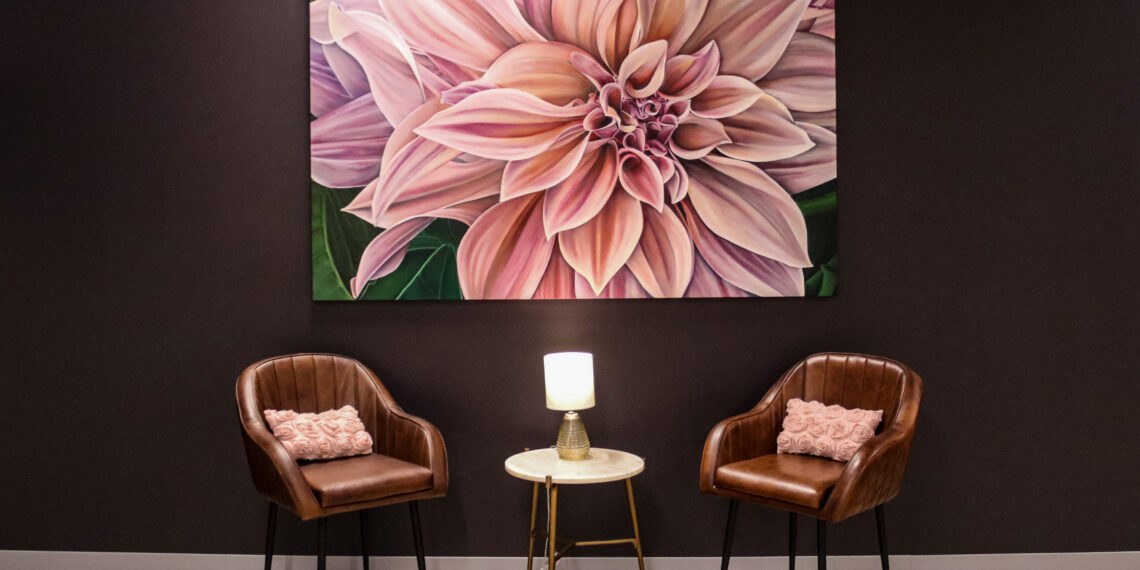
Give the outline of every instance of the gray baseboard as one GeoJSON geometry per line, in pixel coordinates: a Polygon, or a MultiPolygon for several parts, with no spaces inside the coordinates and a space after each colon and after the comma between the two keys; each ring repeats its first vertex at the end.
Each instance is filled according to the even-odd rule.
{"type": "MultiPolygon", "coordinates": [[[[33,551],[0,551],[0,568],[7,570],[261,570],[262,556],[246,555],[33,551]]],[[[1140,552],[1096,552],[1092,553],[1030,553],[1020,554],[891,556],[893,570],[1070,570],[1074,569],[1133,570],[1140,567],[1140,552]]],[[[492,570],[521,569],[525,564],[525,558],[439,557],[428,559],[427,570],[492,570]]],[[[559,563],[559,570],[630,570],[637,566],[631,558],[567,558],[559,563]]],[[[719,558],[646,558],[646,570],[719,570],[719,558]]],[[[731,570],[783,570],[788,566],[784,557],[740,557],[732,559],[731,570]]],[[[836,556],[828,558],[829,567],[835,570],[878,570],[879,562],[877,556],[836,556]]],[[[279,556],[274,559],[273,570],[309,570],[315,568],[315,557],[279,556]]],[[[410,557],[374,557],[372,567],[387,570],[415,570],[415,559],[410,557]]],[[[360,570],[362,561],[357,557],[336,556],[328,558],[328,570],[360,570]]],[[[816,567],[814,557],[799,557],[796,568],[812,570],[816,567]]],[[[544,562],[536,560],[534,570],[544,570],[544,562]]]]}

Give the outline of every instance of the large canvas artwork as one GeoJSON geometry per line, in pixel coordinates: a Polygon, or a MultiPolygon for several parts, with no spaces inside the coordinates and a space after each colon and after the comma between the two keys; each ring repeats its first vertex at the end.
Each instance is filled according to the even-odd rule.
{"type": "Polygon", "coordinates": [[[828,296],[836,291],[836,109],[834,0],[318,0],[310,3],[311,165],[313,295],[320,300],[681,298],[685,297],[828,296]]]}

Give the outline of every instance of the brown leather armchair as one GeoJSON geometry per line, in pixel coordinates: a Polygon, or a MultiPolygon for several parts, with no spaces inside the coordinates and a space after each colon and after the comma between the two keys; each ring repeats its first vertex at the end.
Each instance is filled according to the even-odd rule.
{"type": "Polygon", "coordinates": [[[359,510],[364,569],[368,569],[366,508],[405,502],[410,504],[414,542],[419,570],[425,567],[417,500],[444,496],[448,488],[448,468],[444,442],[438,430],[428,422],[405,413],[371,371],[354,359],[330,354],[297,354],[270,358],[251,365],[242,372],[236,384],[236,396],[247,458],[256,489],[270,501],[265,560],[266,570],[271,567],[278,504],[283,506],[304,520],[318,519],[319,539],[318,569],[325,569],[326,516],[359,510]],[[374,442],[373,454],[322,461],[294,461],[268,428],[261,412],[266,409],[289,409],[301,412],[320,412],[346,405],[354,405],[374,442]]]}
{"type": "Polygon", "coordinates": [[[817,547],[820,569],[826,569],[826,544],[825,521],[838,522],[869,509],[875,508],[882,568],[889,569],[882,504],[898,495],[914,435],[922,388],[921,378],[902,363],[883,358],[856,354],[827,353],[810,356],[788,370],[752,410],[717,423],[708,436],[702,457],[700,491],[729,498],[730,502],[721,569],[727,570],[739,499],[789,511],[789,565],[795,569],[796,513],[809,515],[817,519],[817,547]],[[847,463],[808,455],[776,454],[776,439],[782,427],[788,400],[795,398],[863,409],[884,410],[883,419],[875,436],[864,444],[847,463]]]}

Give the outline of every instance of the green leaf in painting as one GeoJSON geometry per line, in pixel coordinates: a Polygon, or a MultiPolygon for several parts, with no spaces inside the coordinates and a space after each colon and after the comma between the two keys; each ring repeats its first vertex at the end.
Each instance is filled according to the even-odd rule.
{"type": "Polygon", "coordinates": [[[457,270],[456,257],[459,242],[466,230],[466,226],[456,221],[441,219],[434,222],[413,239],[403,262],[393,273],[371,282],[360,298],[367,300],[441,300],[462,299],[457,270]]]}
{"type": "Polygon", "coordinates": [[[805,296],[831,296],[835,295],[837,284],[837,256],[833,258],[821,266],[805,269],[805,296]]]}
{"type": "Polygon", "coordinates": [[[837,284],[837,274],[835,268],[835,263],[826,264],[820,268],[820,272],[823,276],[818,296],[831,296],[835,295],[837,284]]]}
{"type": "Polygon", "coordinates": [[[323,196],[314,190],[311,194],[312,222],[312,248],[313,300],[349,300],[351,296],[337,271],[328,246],[326,231],[327,220],[326,215],[326,204],[323,196]]]}
{"type": "Polygon", "coordinates": [[[427,227],[410,242],[409,249],[414,250],[426,248],[435,248],[441,246],[448,246],[457,249],[461,239],[468,228],[460,222],[440,218],[427,227]]]}
{"type": "Polygon", "coordinates": [[[833,211],[837,209],[837,201],[835,189],[823,194],[812,197],[806,197],[802,199],[797,199],[797,203],[805,217],[817,215],[833,211]]]}
{"type": "Polygon", "coordinates": [[[837,205],[837,180],[833,180],[797,194],[793,197],[804,215],[808,233],[808,253],[813,266],[804,269],[805,281],[805,296],[830,296],[835,294],[837,277],[836,270],[838,218],[837,205]]]}
{"type": "Polygon", "coordinates": [[[356,265],[368,243],[381,231],[353,215],[341,211],[360,189],[330,189],[313,182],[311,186],[312,212],[313,280],[313,294],[315,300],[351,300],[349,283],[356,272],[356,265]]]}

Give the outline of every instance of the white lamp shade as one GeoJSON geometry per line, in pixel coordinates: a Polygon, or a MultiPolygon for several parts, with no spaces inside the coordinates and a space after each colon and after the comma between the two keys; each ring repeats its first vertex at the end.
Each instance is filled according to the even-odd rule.
{"type": "Polygon", "coordinates": [[[569,411],[586,409],[595,406],[594,391],[593,358],[591,353],[581,352],[563,352],[544,355],[544,364],[547,408],[552,410],[569,411]]]}

